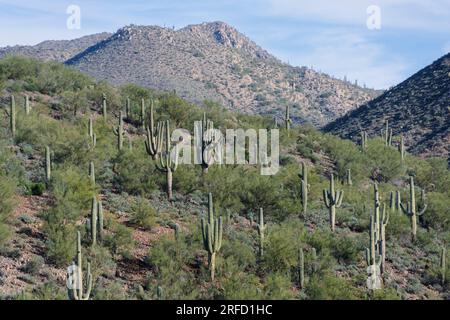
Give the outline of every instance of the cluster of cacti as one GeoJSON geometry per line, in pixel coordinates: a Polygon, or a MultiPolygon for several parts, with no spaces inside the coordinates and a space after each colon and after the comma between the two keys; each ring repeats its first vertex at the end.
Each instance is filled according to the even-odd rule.
{"type": "Polygon", "coordinates": [[[260,258],[262,258],[264,254],[264,246],[265,236],[265,232],[267,225],[264,223],[264,219],[263,208],[260,208],[259,211],[259,222],[257,223],[257,227],[259,239],[259,254],[260,258]]]}
{"type": "Polygon", "coordinates": [[[287,133],[289,137],[290,126],[292,123],[292,119],[290,117],[290,107],[288,104],[286,107],[284,122],[285,122],[285,128],[287,132],[287,133]]]}
{"type": "Polygon", "coordinates": [[[7,113],[10,119],[10,131],[13,138],[15,137],[16,133],[16,116],[15,99],[14,95],[11,95],[10,105],[10,109],[7,113]]]}
{"type": "Polygon", "coordinates": [[[422,193],[422,205],[419,209],[416,205],[414,179],[411,175],[409,184],[410,186],[410,198],[405,208],[404,203],[400,203],[400,207],[404,214],[410,217],[411,225],[412,241],[416,241],[417,229],[417,217],[423,215],[427,208],[427,204],[425,204],[424,190],[422,193]]]}
{"type": "Polygon", "coordinates": [[[104,94],[102,94],[102,113],[105,124],[107,121],[107,106],[106,95],[104,94]]]}
{"type": "Polygon", "coordinates": [[[303,212],[303,216],[305,217],[307,213],[308,199],[308,192],[310,188],[310,186],[308,183],[308,170],[304,163],[302,163],[302,169],[300,174],[299,172],[299,176],[301,180],[301,187],[300,191],[301,201],[303,212]]]}
{"type": "Polygon", "coordinates": [[[92,201],[90,218],[88,222],[89,231],[91,236],[91,244],[94,245],[97,243],[97,240],[101,241],[103,239],[104,219],[103,208],[101,200],[97,200],[95,196],[93,196],[92,201]]]}
{"type": "Polygon", "coordinates": [[[49,183],[51,179],[51,168],[52,170],[51,161],[51,152],[49,147],[47,146],[45,149],[45,166],[46,182],[49,183]]]}
{"type": "Polygon", "coordinates": [[[30,102],[29,100],[29,96],[27,95],[25,95],[24,98],[25,114],[28,115],[30,114],[31,110],[30,102]]]}
{"type": "Polygon", "coordinates": [[[368,284],[369,289],[379,289],[381,286],[381,275],[380,277],[381,272],[382,256],[378,253],[377,246],[377,228],[375,223],[375,219],[374,215],[370,215],[370,247],[366,249],[366,262],[368,266],[369,277],[367,281],[367,286],[368,284]]]}
{"type": "Polygon", "coordinates": [[[196,136],[201,138],[202,143],[201,144],[201,164],[203,169],[203,173],[207,173],[209,168],[214,162],[214,155],[213,151],[214,147],[218,142],[215,134],[213,121],[206,118],[206,113],[204,113],[202,122],[196,122],[194,130],[196,136]]]}
{"type": "Polygon", "coordinates": [[[381,130],[381,136],[386,146],[392,146],[392,137],[393,133],[392,129],[389,128],[389,122],[387,119],[385,123],[385,128],[381,130]]]}
{"type": "Polygon", "coordinates": [[[92,281],[93,283],[92,275],[90,271],[90,263],[87,264],[87,279],[85,284],[83,281],[82,261],[81,244],[81,239],[80,232],[77,232],[77,242],[76,246],[77,250],[77,263],[73,262],[71,268],[71,272],[67,272],[67,286],[69,299],[74,300],[89,300],[90,295],[92,287],[92,281]],[[84,286],[86,286],[86,290],[84,290],[84,286]]]}
{"type": "Polygon", "coordinates": [[[119,113],[119,123],[118,127],[114,129],[114,133],[117,137],[117,146],[119,151],[121,151],[123,149],[124,137],[125,133],[124,128],[123,113],[121,110],[119,113]]]}
{"type": "Polygon", "coordinates": [[[333,173],[330,178],[330,189],[328,190],[324,189],[323,192],[323,199],[326,206],[329,210],[330,220],[331,231],[334,232],[335,230],[335,224],[336,208],[338,208],[341,206],[344,192],[335,190],[334,177],[333,173]]]}
{"type": "Polygon", "coordinates": [[[151,104],[150,117],[150,126],[147,126],[147,133],[145,143],[146,150],[148,154],[153,158],[151,159],[157,160],[162,152],[163,144],[164,122],[158,122],[155,128],[153,109],[153,104],[151,104]]]}
{"type": "Polygon", "coordinates": [[[96,134],[94,133],[93,124],[93,120],[91,116],[88,121],[88,132],[90,143],[89,145],[90,149],[94,149],[96,146],[96,134]]]}
{"type": "Polygon", "coordinates": [[[363,152],[367,149],[368,135],[366,131],[361,131],[361,148],[363,152]]]}
{"type": "Polygon", "coordinates": [[[201,219],[201,223],[202,237],[204,249],[208,252],[208,264],[212,281],[214,281],[215,273],[215,267],[216,255],[219,251],[221,247],[222,241],[223,226],[222,225],[222,217],[215,219],[214,216],[213,200],[211,192],[209,193],[208,200],[208,218],[207,222],[204,218],[201,219]]]}
{"type": "Polygon", "coordinates": [[[166,173],[167,187],[167,195],[169,200],[172,200],[172,174],[176,171],[178,164],[178,150],[176,145],[174,150],[171,152],[170,148],[171,144],[170,135],[170,124],[167,119],[165,126],[166,132],[166,142],[165,144],[166,148],[164,152],[160,156],[160,163],[157,167],[159,170],[166,173]]]}

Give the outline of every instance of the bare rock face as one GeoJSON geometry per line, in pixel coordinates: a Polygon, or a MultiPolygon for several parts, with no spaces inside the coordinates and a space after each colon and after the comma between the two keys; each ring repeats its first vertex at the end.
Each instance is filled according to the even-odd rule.
{"type": "Polygon", "coordinates": [[[388,91],[376,99],[351,112],[345,116],[331,123],[325,127],[326,131],[357,140],[360,130],[366,130],[371,136],[378,135],[385,121],[388,120],[393,130],[394,135],[403,135],[408,151],[419,154],[449,157],[450,148],[450,54],[447,54],[427,67],[423,69],[402,83],[388,91]]]}
{"type": "Polygon", "coordinates": [[[192,102],[201,104],[206,100],[216,101],[228,108],[250,114],[265,114],[282,118],[286,105],[291,105],[291,116],[297,123],[309,123],[320,127],[376,97],[379,92],[362,88],[304,67],[293,67],[280,61],[234,28],[223,22],[213,22],[187,26],[178,30],[153,26],[140,26],[132,25],[121,28],[113,35],[100,39],[89,47],[81,49],[67,59],[66,63],[96,78],[109,81],[117,85],[132,83],[161,90],[176,91],[178,95],[192,102]]]}

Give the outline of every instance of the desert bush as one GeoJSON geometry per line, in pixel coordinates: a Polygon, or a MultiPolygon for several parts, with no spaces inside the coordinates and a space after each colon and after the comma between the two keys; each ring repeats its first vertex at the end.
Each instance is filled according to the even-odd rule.
{"type": "Polygon", "coordinates": [[[156,212],[154,208],[150,205],[149,201],[141,197],[138,197],[133,205],[132,204],[131,211],[132,217],[130,220],[130,222],[145,229],[151,230],[150,229],[156,226],[156,212]]]}

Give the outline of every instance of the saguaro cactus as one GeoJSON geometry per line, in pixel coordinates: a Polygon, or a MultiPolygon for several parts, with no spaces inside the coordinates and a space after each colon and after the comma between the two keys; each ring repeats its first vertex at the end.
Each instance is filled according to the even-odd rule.
{"type": "Polygon", "coordinates": [[[153,104],[153,100],[152,102],[150,112],[150,127],[147,126],[147,133],[145,143],[147,153],[151,156],[153,160],[157,160],[162,151],[163,143],[164,126],[164,122],[158,122],[156,128],[154,123],[153,104]]]}
{"type": "Polygon", "coordinates": [[[387,119],[385,123],[385,128],[380,132],[382,133],[381,135],[384,141],[386,146],[391,146],[392,144],[392,137],[393,133],[392,129],[389,128],[389,122],[387,119]]]}
{"type": "Polygon", "coordinates": [[[146,127],[145,119],[146,117],[146,113],[145,100],[143,97],[141,100],[141,114],[140,116],[141,126],[144,131],[146,127]]]}
{"type": "Polygon", "coordinates": [[[165,126],[166,132],[166,148],[165,152],[161,154],[160,159],[160,166],[157,166],[159,170],[166,173],[167,179],[167,191],[168,199],[172,201],[172,174],[176,171],[178,163],[178,150],[176,145],[174,152],[171,152],[170,147],[171,143],[170,136],[170,124],[167,119],[165,126]]]}
{"type": "Polygon", "coordinates": [[[381,270],[382,258],[379,254],[377,248],[377,239],[376,241],[377,228],[375,224],[375,219],[374,215],[371,215],[370,220],[370,247],[366,249],[366,262],[368,266],[367,272],[369,276],[367,280],[367,285],[369,289],[373,290],[381,288],[381,281],[382,283],[381,274],[381,270]]]}
{"type": "Polygon", "coordinates": [[[46,182],[49,183],[51,179],[51,152],[49,147],[48,145],[45,149],[45,158],[46,178],[46,182]]]}
{"type": "Polygon", "coordinates": [[[104,121],[105,122],[107,122],[107,103],[106,96],[103,92],[102,97],[102,113],[104,121]]]}
{"type": "Polygon", "coordinates": [[[397,190],[395,193],[391,191],[390,194],[390,208],[391,212],[396,212],[400,210],[401,196],[400,191],[397,190]]]}
{"type": "Polygon", "coordinates": [[[302,289],[304,288],[305,276],[305,272],[304,253],[302,248],[300,248],[298,254],[298,276],[299,288],[302,289]]]}
{"type": "Polygon", "coordinates": [[[304,163],[302,163],[302,169],[300,174],[299,172],[299,176],[301,180],[301,188],[300,192],[302,208],[303,212],[303,216],[306,217],[307,212],[308,200],[308,192],[310,188],[310,186],[308,183],[308,170],[304,163]]]}
{"type": "Polygon", "coordinates": [[[218,142],[214,130],[214,126],[213,121],[206,118],[206,113],[204,113],[202,122],[196,122],[195,127],[195,135],[200,138],[202,142],[201,145],[201,164],[203,169],[203,173],[207,173],[210,166],[214,163],[214,159],[213,146],[218,142]]]}
{"type": "Polygon", "coordinates": [[[97,243],[97,239],[101,241],[103,237],[103,233],[104,219],[102,203],[101,200],[97,201],[95,195],[92,199],[91,212],[91,216],[89,220],[89,224],[91,236],[91,242],[93,246],[97,243]]]}
{"type": "Polygon", "coordinates": [[[441,250],[440,260],[441,278],[441,285],[443,286],[445,285],[446,275],[446,250],[444,246],[441,250]]]}
{"type": "Polygon", "coordinates": [[[368,135],[366,131],[361,131],[361,148],[364,153],[367,148],[368,136],[368,135]]]}
{"type": "Polygon", "coordinates": [[[16,112],[15,103],[15,99],[14,95],[11,95],[10,105],[10,109],[8,115],[10,119],[10,129],[12,137],[14,138],[16,134],[16,112]]]}
{"type": "Polygon", "coordinates": [[[95,173],[95,167],[94,162],[90,162],[89,167],[89,175],[91,182],[92,186],[95,186],[96,182],[95,173]]]}
{"type": "Polygon", "coordinates": [[[349,169],[351,168],[347,169],[346,174],[346,184],[350,186],[352,186],[353,185],[352,180],[351,173],[351,169],[349,169]]]}
{"type": "Polygon", "coordinates": [[[119,113],[119,123],[118,127],[114,129],[114,133],[117,137],[117,142],[118,149],[120,152],[123,148],[124,138],[124,128],[123,117],[123,113],[121,110],[119,113]]]}
{"type": "Polygon", "coordinates": [[[292,119],[290,117],[290,107],[288,104],[286,107],[284,122],[285,122],[285,128],[289,137],[290,126],[292,123],[292,119]]]}
{"type": "Polygon", "coordinates": [[[128,96],[126,100],[125,111],[125,115],[126,119],[131,119],[131,103],[129,98],[128,96]]]}
{"type": "Polygon", "coordinates": [[[399,151],[401,156],[401,160],[404,161],[405,156],[406,152],[405,150],[404,139],[403,134],[400,138],[400,143],[399,141],[398,149],[399,151]]]}
{"type": "Polygon", "coordinates": [[[340,207],[342,203],[344,191],[335,191],[334,177],[333,173],[330,178],[330,189],[328,190],[324,189],[323,192],[323,199],[326,206],[329,210],[330,220],[330,224],[332,232],[336,231],[335,230],[335,224],[336,208],[340,207]]]}
{"type": "Polygon", "coordinates": [[[412,242],[416,240],[417,230],[417,217],[423,215],[427,208],[427,204],[423,203],[421,208],[417,208],[416,203],[415,196],[415,192],[414,179],[411,175],[409,185],[410,183],[410,197],[409,201],[406,206],[406,208],[401,202],[400,205],[401,209],[403,213],[410,217],[411,223],[412,242]]]}
{"type": "Polygon", "coordinates": [[[163,288],[161,286],[157,286],[157,299],[159,300],[163,300],[163,288]]]}
{"type": "Polygon", "coordinates": [[[256,225],[257,227],[259,239],[259,254],[260,258],[262,258],[264,254],[264,247],[265,235],[265,231],[267,226],[264,222],[264,219],[263,208],[260,208],[259,213],[259,223],[256,225]]]}
{"type": "Polygon", "coordinates": [[[222,217],[217,218],[219,219],[214,219],[213,199],[211,193],[209,193],[208,202],[208,221],[206,222],[204,218],[201,219],[201,223],[202,237],[204,249],[208,252],[208,265],[210,270],[211,280],[214,281],[215,273],[215,267],[216,255],[219,251],[221,247],[222,241],[223,226],[222,225],[222,217]]]}
{"type": "Polygon", "coordinates": [[[24,103],[25,111],[26,115],[29,115],[31,111],[30,100],[29,102],[29,97],[30,96],[26,95],[24,97],[24,103]]]}
{"type": "Polygon", "coordinates": [[[93,124],[93,120],[91,116],[88,121],[88,133],[90,141],[90,149],[94,149],[96,145],[96,134],[94,133],[93,124]]]}
{"type": "Polygon", "coordinates": [[[67,283],[68,293],[69,299],[74,300],[89,300],[90,294],[92,287],[92,275],[90,271],[90,263],[87,264],[87,271],[86,292],[83,288],[85,284],[83,282],[82,262],[81,243],[81,239],[80,232],[77,232],[77,263],[73,262],[72,267],[72,273],[67,273],[67,283]]]}

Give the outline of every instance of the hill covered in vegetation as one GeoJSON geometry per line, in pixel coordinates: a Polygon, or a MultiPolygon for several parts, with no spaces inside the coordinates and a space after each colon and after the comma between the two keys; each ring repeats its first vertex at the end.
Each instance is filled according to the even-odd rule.
{"type": "Polygon", "coordinates": [[[60,64],[10,57],[0,61],[1,117],[0,146],[0,293],[2,299],[65,299],[69,298],[110,299],[449,299],[450,272],[441,263],[442,250],[450,242],[450,172],[444,158],[419,159],[409,154],[403,154],[380,138],[368,139],[364,147],[306,126],[294,126],[281,130],[280,172],[272,176],[262,176],[257,165],[211,165],[206,172],[200,165],[173,164],[177,161],[159,148],[164,139],[156,131],[163,128],[150,121],[169,121],[170,129],[185,128],[192,132],[195,121],[203,119],[203,114],[223,131],[227,128],[273,128],[273,119],[230,112],[213,103],[196,106],[171,93],[158,92],[133,85],[113,86],[92,79],[60,64]],[[66,275],[74,260],[82,269],[85,281],[82,294],[66,290],[66,275]],[[371,285],[381,284],[381,289],[367,289],[368,265],[371,272],[383,271],[381,276],[372,276],[371,285]],[[172,174],[172,198],[167,197],[169,170],[172,174]]]}

